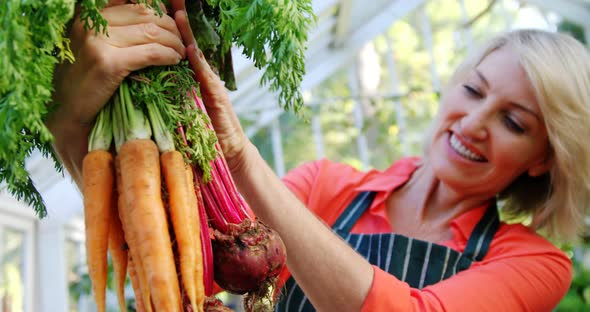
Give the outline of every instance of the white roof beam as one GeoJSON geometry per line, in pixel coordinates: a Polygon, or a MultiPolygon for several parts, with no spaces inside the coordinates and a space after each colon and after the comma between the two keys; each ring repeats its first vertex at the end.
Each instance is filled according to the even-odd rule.
{"type": "Polygon", "coordinates": [[[258,121],[254,124],[245,129],[245,131],[246,135],[250,138],[256,134],[260,129],[268,125],[273,120],[279,116],[283,113],[283,110],[279,108],[275,108],[277,109],[267,110],[260,114],[258,121]]]}
{"type": "Polygon", "coordinates": [[[327,11],[338,4],[339,0],[320,0],[318,1],[312,1],[312,9],[316,16],[320,16],[324,14],[327,11]]]}
{"type": "Polygon", "coordinates": [[[252,90],[239,99],[239,105],[234,105],[234,109],[237,114],[241,114],[259,110],[263,108],[267,108],[270,106],[277,107],[277,101],[276,97],[270,95],[274,94],[265,86],[261,86],[258,88],[252,89],[252,90]]]}
{"type": "Polygon", "coordinates": [[[283,146],[282,145],[282,137],[279,119],[280,114],[271,121],[270,129],[271,131],[271,138],[273,157],[275,170],[276,174],[280,177],[284,176],[286,171],[285,167],[283,146]]]}
{"type": "MultiPolygon", "coordinates": [[[[357,151],[362,165],[361,169],[365,170],[369,168],[370,162],[368,142],[364,130],[364,114],[362,106],[363,105],[360,99],[355,99],[353,114],[354,125],[358,132],[356,140],[357,146],[357,151]]],[[[362,89],[359,82],[359,64],[358,60],[359,56],[357,55],[353,60],[348,72],[348,83],[352,94],[359,94],[360,90],[362,89]]]]}
{"type": "Polygon", "coordinates": [[[330,76],[338,69],[351,61],[366,42],[370,41],[378,35],[382,33],[392,24],[397,20],[402,18],[424,2],[424,0],[411,0],[407,1],[395,1],[381,11],[381,13],[373,18],[362,27],[355,30],[340,49],[329,50],[313,55],[305,65],[309,70],[302,83],[302,90],[306,90],[310,89],[330,76]]]}
{"type": "MultiPolygon", "coordinates": [[[[355,30],[341,48],[337,49],[327,49],[309,57],[306,63],[307,73],[304,77],[301,87],[302,91],[309,90],[329,77],[337,70],[343,66],[350,63],[355,56],[365,43],[382,33],[397,20],[402,18],[426,1],[424,0],[399,0],[391,3],[376,16],[363,26],[355,30]]],[[[265,93],[269,92],[267,88],[261,87],[262,90],[256,90],[253,95],[239,100],[240,102],[239,107],[241,112],[259,107],[261,105],[256,105],[251,101],[259,101],[260,96],[265,93]]]]}
{"type": "Polygon", "coordinates": [[[353,0],[340,0],[339,8],[338,12],[337,21],[335,32],[333,40],[333,46],[337,48],[343,45],[346,40],[346,36],[349,34],[350,26],[351,15],[353,0]]]}

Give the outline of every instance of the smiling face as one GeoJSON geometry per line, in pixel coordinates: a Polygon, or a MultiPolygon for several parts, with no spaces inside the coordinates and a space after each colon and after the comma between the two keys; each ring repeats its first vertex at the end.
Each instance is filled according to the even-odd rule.
{"type": "Polygon", "coordinates": [[[507,47],[502,47],[492,52],[448,89],[442,101],[440,111],[435,122],[435,128],[428,152],[428,157],[437,177],[444,183],[462,193],[475,193],[492,196],[507,187],[512,181],[525,172],[533,176],[541,175],[550,168],[549,147],[547,132],[540,109],[536,101],[533,88],[519,62],[516,54],[507,47]]]}

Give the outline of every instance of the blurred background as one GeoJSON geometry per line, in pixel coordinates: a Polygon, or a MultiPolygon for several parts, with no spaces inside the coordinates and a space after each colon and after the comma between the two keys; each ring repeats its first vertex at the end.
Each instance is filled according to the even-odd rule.
{"type": "MultiPolygon", "coordinates": [[[[451,72],[466,53],[486,39],[499,32],[520,28],[535,28],[569,33],[588,46],[590,39],[590,0],[489,0],[485,1],[465,0],[313,0],[313,9],[319,19],[309,35],[306,64],[307,72],[302,85],[305,102],[309,112],[307,122],[277,107],[277,96],[260,84],[261,73],[236,49],[233,53],[238,90],[230,94],[247,134],[279,176],[301,163],[325,157],[350,164],[360,169],[384,169],[394,160],[406,155],[420,155],[423,132],[436,112],[440,92],[451,72]]],[[[0,312],[86,312],[95,311],[89,296],[90,284],[86,274],[81,196],[69,177],[55,172],[50,161],[38,155],[32,155],[27,165],[48,206],[49,216],[41,221],[36,218],[31,209],[4,192],[0,192],[0,312]]],[[[590,311],[590,234],[583,241],[561,246],[574,260],[575,275],[570,291],[555,311],[590,311]]],[[[221,293],[221,298],[239,311],[239,297],[221,293]]],[[[108,297],[111,311],[116,311],[116,301],[112,293],[108,297]]]]}

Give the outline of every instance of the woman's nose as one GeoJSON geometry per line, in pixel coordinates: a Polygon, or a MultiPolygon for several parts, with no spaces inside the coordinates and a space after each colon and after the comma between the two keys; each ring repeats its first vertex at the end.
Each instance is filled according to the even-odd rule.
{"type": "Polygon", "coordinates": [[[483,140],[487,138],[488,134],[488,129],[487,125],[490,118],[489,113],[482,105],[469,111],[460,119],[459,124],[461,131],[462,135],[466,137],[471,138],[475,140],[483,140]]]}

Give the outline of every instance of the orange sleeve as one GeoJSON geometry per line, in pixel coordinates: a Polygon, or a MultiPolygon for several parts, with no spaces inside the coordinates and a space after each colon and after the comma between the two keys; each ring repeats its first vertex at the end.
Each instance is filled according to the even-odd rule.
{"type": "MultiPolygon", "coordinates": [[[[308,203],[311,192],[320,170],[320,161],[316,161],[312,162],[309,162],[297,167],[286,174],[282,179],[283,182],[300,201],[307,205],[308,203]]],[[[276,286],[276,291],[275,295],[279,295],[283,286],[290,277],[290,273],[287,267],[285,266],[279,275],[276,286]]]]}
{"type": "MultiPolygon", "coordinates": [[[[331,162],[328,158],[305,163],[288,172],[282,179],[283,182],[298,199],[312,212],[321,220],[328,225],[335,221],[355,194],[353,191],[356,186],[361,183],[365,174],[358,171],[349,165],[331,162]]],[[[290,276],[288,269],[286,268],[280,273],[277,284],[279,291],[290,276]]]]}
{"type": "Polygon", "coordinates": [[[496,254],[490,255],[480,263],[474,263],[472,267],[446,280],[420,290],[412,287],[374,266],[373,284],[365,300],[362,311],[488,311],[492,312],[505,311],[552,311],[568,290],[572,277],[572,267],[570,259],[557,248],[535,248],[535,242],[531,242],[532,248],[521,242],[517,251],[502,247],[496,249],[496,254]]]}
{"type": "Polygon", "coordinates": [[[317,178],[320,168],[320,161],[315,161],[306,163],[288,172],[282,179],[283,183],[297,196],[299,200],[305,204],[307,204],[309,196],[312,192],[313,186],[317,178]]]}

